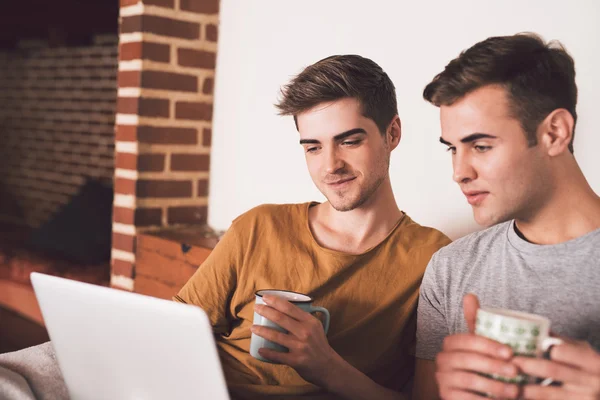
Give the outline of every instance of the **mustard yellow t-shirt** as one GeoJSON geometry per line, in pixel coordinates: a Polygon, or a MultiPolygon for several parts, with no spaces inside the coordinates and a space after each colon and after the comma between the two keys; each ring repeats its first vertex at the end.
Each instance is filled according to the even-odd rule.
{"type": "Polygon", "coordinates": [[[199,306],[206,311],[213,327],[225,376],[233,399],[282,398],[333,399],[337,397],[305,381],[291,367],[261,362],[250,356],[249,350],[256,290],[281,289],[305,293],[314,298],[314,304],[327,308],[332,316],[327,337],[331,347],[352,365],[383,386],[398,390],[408,381],[413,372],[412,348],[415,338],[415,311],[419,288],[426,266],[434,252],[451,241],[441,232],[415,223],[406,215],[381,243],[358,256],[323,248],[316,242],[309,227],[308,210],[313,203],[259,206],[238,217],[206,260],[180,291],[174,300],[199,306]]]}

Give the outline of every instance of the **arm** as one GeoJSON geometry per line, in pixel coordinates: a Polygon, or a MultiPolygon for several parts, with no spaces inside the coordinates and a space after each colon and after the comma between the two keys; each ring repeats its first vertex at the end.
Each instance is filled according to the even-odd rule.
{"type": "Polygon", "coordinates": [[[347,362],[331,348],[327,341],[321,322],[312,315],[301,310],[287,301],[278,297],[264,296],[263,299],[268,306],[256,305],[256,312],[276,323],[288,331],[287,334],[268,328],[260,326],[252,326],[252,332],[260,336],[289,348],[289,353],[283,353],[267,349],[262,349],[258,352],[264,357],[292,367],[306,380],[346,399],[357,400],[384,399],[395,400],[406,399],[403,395],[379,385],[347,362]]]}
{"type": "Polygon", "coordinates": [[[525,385],[523,392],[524,398],[529,399],[592,399],[596,400],[600,399],[600,355],[586,342],[565,342],[551,349],[551,360],[536,358],[518,357],[514,359],[515,364],[526,374],[543,378],[550,378],[563,383],[559,386],[525,385]]]}
{"type": "Polygon", "coordinates": [[[414,387],[412,395],[412,400],[439,400],[438,389],[435,379],[436,367],[435,362],[431,360],[421,359],[417,358],[416,361],[415,376],[414,387]]]}
{"type": "Polygon", "coordinates": [[[457,334],[449,336],[444,339],[442,351],[436,357],[436,378],[440,395],[445,400],[459,399],[470,400],[481,399],[481,395],[487,394],[490,398],[514,399],[518,398],[520,389],[517,385],[505,383],[482,376],[482,374],[495,374],[514,378],[518,372],[516,367],[511,361],[513,353],[510,347],[490,339],[474,334],[476,314],[479,304],[477,297],[471,294],[466,294],[463,303],[464,315],[470,333],[457,334]]]}
{"type": "Polygon", "coordinates": [[[480,306],[475,295],[466,295],[463,304],[464,316],[470,333],[453,335],[449,336],[447,317],[445,277],[442,272],[447,270],[435,254],[427,268],[420,291],[417,326],[417,351],[416,355],[418,359],[415,376],[414,399],[426,400],[442,398],[446,400],[459,399],[481,399],[476,393],[487,393],[499,398],[515,398],[518,393],[518,387],[483,377],[481,373],[516,376],[517,372],[516,368],[509,360],[513,353],[510,348],[497,342],[473,334],[477,310],[480,306]]]}
{"type": "Polygon", "coordinates": [[[235,221],[204,262],[199,267],[174,298],[175,301],[196,305],[203,309],[208,315],[215,334],[225,334],[230,331],[232,317],[228,308],[232,296],[237,284],[237,271],[243,260],[243,250],[235,221]]]}

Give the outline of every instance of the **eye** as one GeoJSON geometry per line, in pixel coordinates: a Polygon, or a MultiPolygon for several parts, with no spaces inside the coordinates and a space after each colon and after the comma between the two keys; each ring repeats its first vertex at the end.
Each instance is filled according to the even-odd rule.
{"type": "Polygon", "coordinates": [[[316,147],[307,147],[305,151],[307,152],[305,153],[313,153],[315,152],[320,148],[316,147]]]}
{"type": "Polygon", "coordinates": [[[446,150],[447,152],[451,152],[452,154],[456,154],[456,147],[452,146],[448,146],[446,150]]]}
{"type": "Polygon", "coordinates": [[[483,153],[491,149],[492,148],[491,146],[475,145],[474,148],[477,152],[482,153],[483,153]]]}
{"type": "Polygon", "coordinates": [[[358,144],[362,141],[360,140],[349,140],[342,142],[343,145],[348,146],[353,146],[358,144]]]}

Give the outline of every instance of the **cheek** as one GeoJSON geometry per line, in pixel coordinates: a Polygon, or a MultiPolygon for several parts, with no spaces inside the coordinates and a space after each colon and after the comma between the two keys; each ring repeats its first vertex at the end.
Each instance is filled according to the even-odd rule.
{"type": "Polygon", "coordinates": [[[307,155],[306,158],[307,167],[310,175],[314,178],[319,176],[320,174],[320,162],[318,158],[319,157],[307,155]]]}

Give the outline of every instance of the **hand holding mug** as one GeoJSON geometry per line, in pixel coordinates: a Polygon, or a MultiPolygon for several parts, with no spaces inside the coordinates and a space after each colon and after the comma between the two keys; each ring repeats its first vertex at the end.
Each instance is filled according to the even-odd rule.
{"type": "Polygon", "coordinates": [[[292,293],[280,291],[259,291],[257,295],[257,303],[255,307],[255,324],[252,328],[251,355],[264,361],[285,364],[295,369],[305,380],[321,386],[327,381],[328,374],[332,372],[335,361],[339,356],[329,345],[326,336],[329,324],[329,314],[327,310],[321,307],[312,306],[312,299],[308,296],[299,294],[287,295],[281,293],[292,293]],[[310,313],[322,312],[326,318],[323,323],[310,313]]]}
{"type": "Polygon", "coordinates": [[[565,339],[562,344],[550,350],[550,360],[544,359],[524,357],[517,357],[512,361],[526,374],[543,378],[548,378],[563,383],[559,386],[526,385],[523,389],[523,399],[579,399],[600,400],[600,354],[593,349],[587,342],[572,342],[565,339]]]}
{"type": "Polygon", "coordinates": [[[448,336],[444,341],[443,348],[436,358],[436,377],[440,395],[444,400],[461,399],[482,399],[477,393],[490,395],[496,398],[510,399],[517,398],[520,390],[517,384],[498,381],[490,377],[496,375],[508,377],[517,377],[518,369],[510,360],[513,354],[512,348],[489,338],[474,334],[479,303],[476,296],[469,294],[464,297],[463,305],[465,318],[470,332],[448,336]]]}

